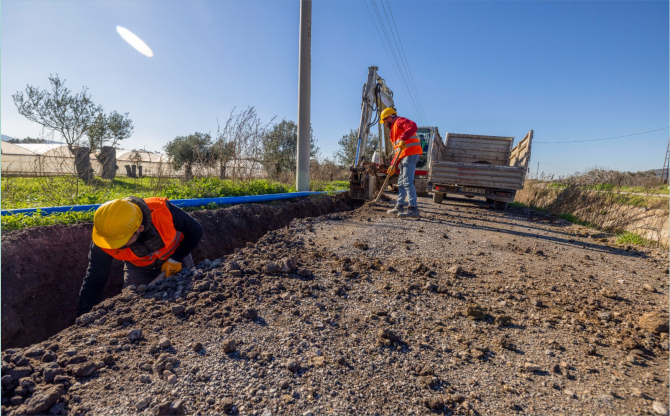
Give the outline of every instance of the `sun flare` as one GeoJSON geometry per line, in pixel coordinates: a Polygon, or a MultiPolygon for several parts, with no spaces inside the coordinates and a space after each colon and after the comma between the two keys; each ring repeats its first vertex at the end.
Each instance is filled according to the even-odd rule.
{"type": "Polygon", "coordinates": [[[121,26],[117,26],[116,29],[119,35],[131,46],[140,53],[148,57],[153,57],[153,53],[150,47],[136,35],[129,30],[121,26]]]}

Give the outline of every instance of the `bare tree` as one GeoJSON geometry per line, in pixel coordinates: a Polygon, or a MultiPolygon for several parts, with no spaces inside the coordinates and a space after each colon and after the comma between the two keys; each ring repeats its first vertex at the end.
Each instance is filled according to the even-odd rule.
{"type": "Polygon", "coordinates": [[[222,129],[219,125],[215,142],[211,148],[219,165],[219,174],[236,179],[244,179],[255,176],[260,171],[263,151],[262,144],[263,138],[274,118],[267,123],[263,123],[258,116],[254,107],[248,107],[247,109],[236,114],[234,108],[222,129]]]}
{"type": "Polygon", "coordinates": [[[41,89],[28,85],[25,92],[18,92],[12,96],[19,113],[28,119],[41,125],[45,128],[59,133],[65,141],[69,150],[75,157],[75,164],[79,177],[87,182],[93,177],[89,159],[90,149],[83,147],[83,139],[89,127],[94,121],[98,114],[102,112],[102,107],[93,103],[90,96],[87,92],[87,87],[83,87],[81,93],[72,95],[70,90],[64,86],[65,80],[61,81],[59,77],[50,75],[49,79],[51,86],[51,91],[41,89]]]}

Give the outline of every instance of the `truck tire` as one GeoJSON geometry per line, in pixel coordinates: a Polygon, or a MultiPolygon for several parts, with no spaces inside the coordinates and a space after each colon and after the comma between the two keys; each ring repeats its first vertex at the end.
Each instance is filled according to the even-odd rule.
{"type": "Polygon", "coordinates": [[[505,210],[507,206],[507,202],[501,201],[494,201],[494,206],[496,210],[505,210]]]}
{"type": "Polygon", "coordinates": [[[437,204],[443,203],[442,202],[443,200],[445,195],[444,193],[440,193],[437,192],[433,193],[433,202],[437,204]]]}

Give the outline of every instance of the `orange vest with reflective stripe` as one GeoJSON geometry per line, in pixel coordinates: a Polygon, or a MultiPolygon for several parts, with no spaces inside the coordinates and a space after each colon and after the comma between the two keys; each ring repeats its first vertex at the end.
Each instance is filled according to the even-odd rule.
{"type": "Polygon", "coordinates": [[[143,267],[151,265],[155,260],[167,260],[175,251],[183,239],[183,234],[175,229],[172,215],[167,205],[168,198],[155,197],[143,199],[151,211],[151,216],[152,226],[156,229],[164,244],[161,248],[144,257],[137,257],[130,248],[112,249],[103,249],[106,253],[119,260],[128,261],[139,267],[143,267]]]}
{"type": "MultiPolygon", "coordinates": [[[[405,149],[403,149],[398,159],[399,160],[408,156],[415,155],[421,155],[423,152],[420,140],[418,136],[415,133],[411,138],[405,141],[406,145],[405,149]]],[[[390,137],[393,145],[396,150],[400,143],[399,139],[402,133],[398,127],[399,123],[394,123],[391,129],[390,137]]]]}

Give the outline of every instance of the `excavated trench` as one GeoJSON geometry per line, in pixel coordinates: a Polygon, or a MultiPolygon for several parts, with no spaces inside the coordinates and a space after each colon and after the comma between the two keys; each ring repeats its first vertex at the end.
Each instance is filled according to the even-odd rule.
{"type": "MultiPolygon", "coordinates": [[[[92,223],[67,226],[60,225],[34,228],[3,233],[1,249],[2,329],[1,348],[24,347],[46,339],[74,323],[79,290],[88,264],[88,253],[91,237],[92,223]]],[[[318,216],[356,209],[362,205],[361,201],[354,200],[345,194],[336,196],[317,196],[278,203],[238,205],[217,210],[195,211],[190,214],[204,226],[205,235],[192,254],[196,263],[206,258],[215,259],[255,241],[268,232],[288,225],[293,219],[318,216]]],[[[120,293],[123,280],[122,263],[115,260],[101,301],[120,293]]]]}

